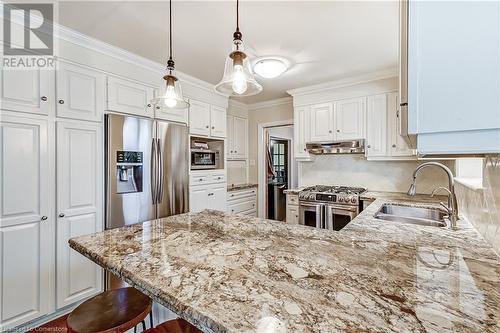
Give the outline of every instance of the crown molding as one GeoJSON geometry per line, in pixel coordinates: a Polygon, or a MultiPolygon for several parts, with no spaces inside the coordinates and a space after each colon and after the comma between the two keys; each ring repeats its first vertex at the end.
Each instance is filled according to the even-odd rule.
{"type": "Polygon", "coordinates": [[[378,71],[370,73],[341,79],[304,87],[288,90],[287,93],[295,97],[308,94],[317,93],[329,90],[334,89],[356,85],[369,82],[374,81],[396,77],[398,76],[397,68],[385,69],[387,70],[378,71]]]}
{"type": "Polygon", "coordinates": [[[294,103],[292,97],[284,97],[282,98],[255,103],[251,104],[248,104],[248,110],[254,110],[272,107],[280,105],[290,104],[294,103]]]}
{"type": "Polygon", "coordinates": [[[234,106],[234,107],[246,110],[248,110],[248,104],[243,103],[239,101],[237,101],[233,99],[229,99],[228,102],[229,106],[234,106]]]}

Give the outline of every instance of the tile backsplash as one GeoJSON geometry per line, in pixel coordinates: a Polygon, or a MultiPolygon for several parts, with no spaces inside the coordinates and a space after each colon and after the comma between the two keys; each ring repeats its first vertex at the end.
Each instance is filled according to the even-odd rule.
{"type": "Polygon", "coordinates": [[[500,155],[493,155],[488,157],[484,160],[483,169],[483,188],[479,189],[472,186],[467,186],[461,183],[456,183],[456,192],[459,205],[460,214],[464,215],[493,247],[500,256],[500,155]]]}

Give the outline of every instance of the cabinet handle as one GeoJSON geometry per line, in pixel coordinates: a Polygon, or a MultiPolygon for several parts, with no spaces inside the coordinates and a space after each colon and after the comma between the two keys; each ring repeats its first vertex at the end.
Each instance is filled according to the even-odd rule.
{"type": "Polygon", "coordinates": [[[64,100],[61,99],[57,102],[60,104],[64,104],[64,100]]]}
{"type": "Polygon", "coordinates": [[[215,129],[214,125],[213,127],[212,125],[212,129],[215,129]]]}
{"type": "Polygon", "coordinates": [[[207,130],[209,127],[207,124],[206,126],[207,130]]]}
{"type": "Polygon", "coordinates": [[[234,153],[237,153],[237,151],[234,151],[234,153]]]}
{"type": "Polygon", "coordinates": [[[329,130],[329,133],[332,133],[332,130],[329,130]]]}
{"type": "Polygon", "coordinates": [[[233,153],[232,149],[230,152],[231,153],[233,153]]]}
{"type": "Polygon", "coordinates": [[[221,177],[217,177],[218,180],[223,179],[221,177]]]}
{"type": "Polygon", "coordinates": [[[151,104],[147,104],[147,107],[150,108],[151,106],[151,104]]]}
{"type": "Polygon", "coordinates": [[[367,145],[367,148],[371,148],[371,145],[367,145]]]}
{"type": "Polygon", "coordinates": [[[41,100],[45,102],[46,100],[47,102],[47,97],[46,96],[42,96],[41,99],[41,100]]]}
{"type": "Polygon", "coordinates": [[[395,148],[396,148],[396,144],[393,144],[392,147],[395,148]]]}
{"type": "Polygon", "coordinates": [[[58,216],[62,218],[63,217],[66,215],[64,213],[60,213],[58,216]]]}
{"type": "Polygon", "coordinates": [[[200,178],[199,180],[200,182],[203,181],[203,178],[200,178]]]}
{"type": "Polygon", "coordinates": [[[156,106],[156,109],[159,110],[160,108],[160,106],[156,106]]]}
{"type": "Polygon", "coordinates": [[[48,219],[48,217],[46,216],[42,216],[41,219],[41,221],[44,221],[48,219]]]}
{"type": "Polygon", "coordinates": [[[303,151],[306,151],[308,149],[304,148],[303,151]]]}
{"type": "Polygon", "coordinates": [[[339,132],[341,131],[337,129],[336,131],[339,132]]]}
{"type": "Polygon", "coordinates": [[[229,195],[232,197],[234,197],[234,194],[229,195]]]}
{"type": "Polygon", "coordinates": [[[252,204],[253,207],[255,207],[255,204],[252,204]]]}

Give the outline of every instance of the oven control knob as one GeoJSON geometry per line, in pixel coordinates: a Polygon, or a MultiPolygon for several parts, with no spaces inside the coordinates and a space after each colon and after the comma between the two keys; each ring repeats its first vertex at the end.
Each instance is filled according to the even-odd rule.
{"type": "Polygon", "coordinates": [[[343,202],[344,200],[343,196],[342,198],[341,196],[338,200],[339,202],[343,202]]]}
{"type": "Polygon", "coordinates": [[[354,197],[352,197],[351,200],[352,203],[356,203],[356,198],[354,197]]]}
{"type": "Polygon", "coordinates": [[[309,197],[310,200],[315,200],[316,198],[315,199],[315,194],[310,194],[309,197]]]}

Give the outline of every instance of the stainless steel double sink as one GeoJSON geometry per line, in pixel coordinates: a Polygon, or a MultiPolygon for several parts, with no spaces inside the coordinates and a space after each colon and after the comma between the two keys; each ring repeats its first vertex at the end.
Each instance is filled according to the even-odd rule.
{"type": "Polygon", "coordinates": [[[445,220],[447,213],[437,208],[431,208],[408,206],[393,204],[383,204],[379,210],[375,213],[374,217],[381,220],[397,222],[425,226],[444,227],[448,226],[445,220]]]}

